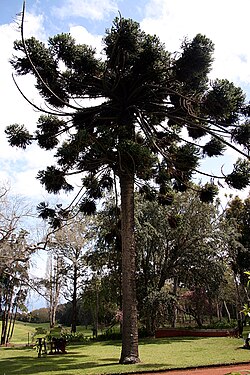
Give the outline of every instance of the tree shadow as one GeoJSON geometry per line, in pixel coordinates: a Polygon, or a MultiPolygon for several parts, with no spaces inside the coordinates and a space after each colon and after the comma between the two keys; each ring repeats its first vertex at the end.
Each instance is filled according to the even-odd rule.
{"type": "MultiPolygon", "coordinates": [[[[76,354],[78,355],[65,356],[56,361],[48,361],[48,357],[46,358],[39,358],[18,356],[18,362],[16,358],[9,358],[5,360],[0,360],[0,374],[2,375],[6,374],[19,375],[21,374],[34,375],[38,373],[48,372],[52,372],[64,369],[67,370],[67,375],[74,375],[76,370],[79,371],[79,370],[86,371],[95,368],[97,369],[97,373],[102,373],[101,369],[105,367],[109,367],[112,373],[112,366],[119,366],[118,360],[113,358],[106,358],[101,360],[103,363],[92,361],[88,361],[86,356],[82,355],[84,361],[80,362],[75,357],[80,355],[76,354]]],[[[164,368],[170,368],[171,364],[146,364],[140,363],[136,370],[138,372],[144,371],[144,369],[149,370],[160,370],[164,368]]]]}
{"type": "Polygon", "coordinates": [[[75,370],[85,370],[93,368],[101,368],[105,366],[111,366],[118,365],[118,358],[103,358],[101,362],[105,362],[100,364],[100,361],[101,360],[96,361],[88,360],[89,356],[81,353],[75,352],[71,352],[66,354],[50,355],[40,358],[34,357],[33,353],[29,356],[25,356],[21,354],[23,349],[17,347],[17,356],[10,358],[0,359],[0,375],[7,374],[18,375],[23,374],[28,375],[45,372],[62,370],[63,368],[67,369],[68,375],[71,370],[73,375],[75,370]]]}
{"type": "MultiPolygon", "coordinates": [[[[148,338],[143,338],[139,339],[139,345],[144,345],[153,344],[157,345],[164,344],[170,344],[178,342],[193,341],[201,340],[209,338],[209,337],[184,336],[178,336],[180,337],[175,337],[155,338],[152,337],[148,338]]],[[[99,345],[106,346],[115,346],[117,347],[122,345],[121,340],[116,340],[98,341],[98,340],[93,343],[98,343],[99,345]]]]}
{"type": "MultiPolygon", "coordinates": [[[[22,374],[29,375],[34,375],[38,373],[58,371],[63,371],[63,369],[67,369],[67,375],[74,375],[76,370],[82,370],[84,374],[88,374],[88,370],[95,368],[97,373],[102,373],[105,366],[107,372],[110,367],[110,373],[112,373],[112,369],[115,366],[119,366],[119,358],[109,356],[106,358],[95,360],[94,361],[90,355],[84,354],[84,350],[79,352],[80,347],[85,348],[85,344],[79,345],[71,345],[67,349],[67,354],[48,355],[47,357],[38,358],[34,350],[21,347],[11,348],[11,357],[0,359],[0,375],[7,374],[18,375],[22,374]]],[[[207,339],[204,337],[170,337],[172,338],[142,339],[139,341],[139,345],[170,345],[176,343],[181,343],[207,339]]],[[[168,363],[160,364],[155,364],[141,363],[132,370],[135,371],[154,370],[162,370],[167,368],[171,368],[172,364],[168,363]]],[[[104,341],[97,344],[104,346],[111,345],[117,347],[122,345],[120,341],[104,341]]],[[[1,348],[1,350],[9,350],[9,348],[1,348]]]]}

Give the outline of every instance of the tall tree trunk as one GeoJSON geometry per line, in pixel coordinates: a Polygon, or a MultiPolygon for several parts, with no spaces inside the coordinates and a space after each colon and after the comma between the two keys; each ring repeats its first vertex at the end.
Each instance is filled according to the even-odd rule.
{"type": "Polygon", "coordinates": [[[14,332],[15,322],[16,324],[17,309],[17,305],[15,308],[14,317],[12,323],[11,331],[10,333],[9,340],[11,340],[14,332]]]}
{"type": "Polygon", "coordinates": [[[72,314],[71,331],[72,333],[76,333],[77,314],[77,272],[78,274],[77,266],[78,265],[74,264],[74,268],[73,283],[72,309],[72,314]]]}
{"type": "Polygon", "coordinates": [[[122,244],[122,304],[123,314],[122,337],[122,349],[120,363],[124,364],[131,363],[136,363],[140,362],[138,351],[138,338],[137,315],[136,284],[135,275],[136,271],[135,262],[135,248],[134,225],[134,176],[122,172],[120,177],[121,199],[121,222],[122,244]]]}
{"type": "Polygon", "coordinates": [[[5,308],[3,312],[2,313],[2,324],[1,341],[1,345],[6,344],[7,344],[6,338],[7,336],[7,331],[10,315],[10,311],[12,304],[12,300],[13,292],[12,290],[10,295],[6,294],[8,293],[8,291],[7,289],[5,296],[5,308]]]}
{"type": "Polygon", "coordinates": [[[226,301],[224,299],[223,303],[226,311],[227,317],[228,322],[231,322],[231,318],[229,309],[228,309],[226,301]]]}
{"type": "Polygon", "coordinates": [[[47,288],[49,295],[49,310],[50,324],[50,328],[53,328],[56,324],[56,316],[57,308],[59,303],[61,284],[61,257],[57,256],[55,256],[54,260],[54,264],[52,257],[49,259],[49,283],[47,288]]]}
{"type": "Polygon", "coordinates": [[[1,337],[1,345],[5,344],[6,331],[5,327],[6,329],[6,313],[5,309],[2,313],[2,322],[1,337]]]}
{"type": "Polygon", "coordinates": [[[237,276],[235,272],[234,274],[234,280],[236,291],[236,319],[240,318],[240,311],[243,305],[243,303],[240,292],[239,287],[238,281],[237,280],[237,276]]]}
{"type": "Polygon", "coordinates": [[[98,281],[96,281],[96,307],[95,322],[95,326],[96,338],[98,337],[99,321],[99,290],[98,281]]]}
{"type": "Polygon", "coordinates": [[[15,307],[13,304],[12,309],[9,315],[9,320],[6,336],[6,343],[9,343],[9,339],[12,325],[13,318],[14,316],[14,311],[15,307]]]}
{"type": "Polygon", "coordinates": [[[174,278],[173,293],[175,300],[174,299],[172,305],[173,313],[172,318],[171,327],[174,328],[176,327],[177,319],[177,312],[178,314],[177,305],[177,299],[178,281],[178,276],[175,276],[174,278]]]}

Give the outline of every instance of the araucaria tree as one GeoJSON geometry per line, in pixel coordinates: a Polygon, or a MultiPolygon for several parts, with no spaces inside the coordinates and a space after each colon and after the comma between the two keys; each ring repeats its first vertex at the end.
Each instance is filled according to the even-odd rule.
{"type": "MultiPolygon", "coordinates": [[[[103,39],[103,59],[97,59],[94,48],[78,43],[68,34],[62,34],[49,38],[47,45],[33,38],[24,41],[22,21],[22,40],[15,42],[14,49],[18,52],[11,62],[18,75],[33,74],[37,80],[36,86],[47,105],[42,108],[32,105],[44,112],[37,123],[37,129],[32,136],[23,125],[13,124],[6,131],[10,144],[24,148],[34,140],[45,150],[55,149],[56,164],[39,173],[38,177],[48,192],[58,193],[62,189],[68,192],[74,189],[67,177],[82,173],[82,194],[77,195],[80,210],[87,213],[95,212],[96,206],[95,201],[103,196],[117,178],[119,182],[121,205],[122,257],[122,288],[123,320],[122,349],[120,363],[135,363],[139,361],[138,348],[137,317],[135,278],[134,203],[135,182],[149,198],[156,198],[163,204],[169,204],[172,198],[171,189],[186,190],[202,156],[220,156],[226,146],[231,146],[231,138],[237,143],[248,146],[249,122],[239,127],[239,119],[248,114],[248,108],[244,104],[244,96],[241,90],[226,80],[217,80],[209,87],[208,74],[211,70],[213,43],[200,33],[191,41],[185,39],[180,55],[171,55],[157,37],[149,35],[142,31],[139,24],[130,19],[116,18],[103,39]],[[183,128],[187,129],[189,136],[185,143],[183,139],[183,128]],[[204,135],[211,137],[209,141],[201,143],[204,135]]],[[[249,183],[249,161],[245,159],[237,161],[231,174],[223,177],[230,186],[242,188],[249,183]]],[[[40,214],[56,227],[67,213],[61,207],[50,208],[44,203],[39,205],[40,214]]],[[[201,199],[209,201],[215,194],[216,188],[212,183],[201,189],[201,199]]]]}

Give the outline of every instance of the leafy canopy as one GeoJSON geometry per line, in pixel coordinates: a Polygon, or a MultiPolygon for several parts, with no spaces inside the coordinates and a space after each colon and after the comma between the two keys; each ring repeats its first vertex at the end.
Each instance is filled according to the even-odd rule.
{"type": "MultiPolygon", "coordinates": [[[[38,173],[37,177],[49,192],[57,193],[62,189],[70,192],[73,188],[68,178],[73,174],[83,173],[82,185],[86,190],[86,195],[79,200],[81,210],[90,213],[96,211],[95,200],[101,198],[112,186],[114,175],[119,177],[124,173],[133,174],[140,189],[149,199],[156,199],[163,204],[171,203],[171,190],[184,191],[188,188],[194,172],[198,172],[199,160],[203,157],[221,156],[228,146],[236,148],[237,143],[248,151],[250,134],[248,116],[249,109],[245,102],[245,96],[240,88],[225,79],[210,83],[208,75],[212,67],[214,46],[211,40],[200,34],[196,35],[193,40],[184,39],[179,55],[171,54],[155,35],[149,35],[140,29],[140,25],[131,19],[115,18],[112,27],[106,31],[103,40],[103,59],[97,58],[95,50],[91,47],[83,44],[77,44],[70,34],[63,33],[49,38],[48,43],[44,44],[33,37],[25,40],[22,27],[22,40],[15,42],[14,47],[16,54],[10,62],[18,75],[34,74],[37,81],[36,86],[47,106],[39,109],[45,113],[38,119],[37,130],[31,135],[24,125],[10,125],[6,130],[10,145],[25,148],[35,139],[41,148],[55,151],[56,164],[38,173]],[[187,129],[188,137],[184,138],[183,128],[187,129]]],[[[241,189],[249,185],[250,167],[246,151],[238,150],[244,157],[237,161],[232,172],[227,176],[221,176],[230,187],[241,189]]],[[[206,201],[212,201],[217,189],[213,182],[201,189],[200,197],[206,201]]],[[[52,212],[45,207],[42,216],[52,217],[52,212]]]]}

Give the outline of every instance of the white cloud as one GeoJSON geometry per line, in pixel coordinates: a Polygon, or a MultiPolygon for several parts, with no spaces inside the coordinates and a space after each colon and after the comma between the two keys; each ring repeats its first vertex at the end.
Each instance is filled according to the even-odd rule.
{"type": "MultiPolygon", "coordinates": [[[[208,1],[192,0],[149,0],[145,6],[144,11],[145,17],[141,24],[142,29],[151,34],[157,34],[166,45],[167,49],[172,52],[180,49],[181,42],[185,36],[191,39],[198,33],[202,33],[208,36],[215,44],[215,56],[213,76],[225,77],[239,84],[250,85],[250,45],[248,41],[248,16],[250,12],[250,0],[240,0],[236,3],[225,0],[212,0],[208,1]]],[[[12,123],[23,123],[33,130],[40,114],[33,110],[17,90],[11,77],[12,69],[9,60],[13,52],[13,41],[20,38],[20,31],[17,24],[14,23],[0,26],[1,40],[1,47],[0,62],[1,66],[0,77],[1,86],[0,95],[1,105],[0,136],[0,156],[1,170],[0,177],[5,180],[9,178],[15,186],[16,190],[23,194],[40,197],[44,190],[35,178],[39,169],[43,169],[48,165],[54,164],[50,153],[42,150],[37,147],[33,146],[23,150],[12,148],[8,145],[4,131],[5,127],[12,123]]],[[[96,20],[101,20],[108,14],[113,12],[117,13],[117,4],[119,0],[97,0],[91,1],[81,0],[70,0],[62,3],[61,7],[53,10],[62,18],[78,16],[96,20]]],[[[83,43],[95,47],[99,56],[102,49],[102,36],[89,33],[87,29],[81,26],[71,25],[68,30],[78,43],[83,43]]],[[[46,32],[44,26],[45,16],[35,16],[26,12],[25,21],[25,37],[33,35],[39,39],[45,41],[46,32]]],[[[42,102],[34,86],[34,78],[27,76],[18,78],[18,83],[25,94],[38,105],[42,102]]],[[[74,180],[75,185],[79,182],[74,180]]],[[[232,165],[229,160],[228,165],[232,165]]]]}
{"type": "Polygon", "coordinates": [[[70,33],[77,43],[81,44],[85,44],[92,47],[96,49],[97,55],[101,56],[101,52],[103,47],[102,44],[102,36],[100,35],[94,35],[88,32],[86,28],[82,26],[71,26],[70,29],[70,33]]]}
{"type": "Polygon", "coordinates": [[[38,15],[35,15],[31,13],[27,12],[25,13],[24,24],[24,34],[25,38],[32,36],[34,36],[38,39],[41,40],[45,40],[46,38],[46,32],[44,26],[44,17],[42,14],[38,15]]]}
{"type": "MultiPolygon", "coordinates": [[[[1,128],[6,125],[10,124],[10,122],[24,122],[33,123],[38,116],[38,114],[33,111],[31,107],[20,94],[15,86],[12,76],[13,70],[9,61],[15,52],[13,49],[13,41],[20,39],[20,33],[16,26],[13,22],[12,24],[0,26],[1,40],[1,51],[0,60],[1,68],[0,72],[1,88],[0,94],[2,111],[1,116],[1,128]]],[[[30,77],[18,77],[17,81],[22,91],[27,95],[30,100],[33,100],[39,104],[41,100],[37,92],[34,87],[34,78],[30,77]]],[[[44,31],[42,23],[42,17],[36,17],[27,15],[27,24],[25,28],[25,36],[27,37],[38,34],[38,38],[42,35],[44,35],[44,31]]]]}
{"type": "Polygon", "coordinates": [[[158,35],[162,41],[166,44],[166,48],[171,52],[179,50],[181,42],[185,36],[191,39],[198,33],[204,34],[214,42],[215,46],[215,59],[213,67],[213,77],[226,78],[235,82],[246,82],[250,84],[250,69],[249,18],[250,8],[250,4],[249,0],[240,0],[236,1],[219,0],[202,1],[196,0],[177,0],[173,1],[167,0],[150,0],[145,9],[145,17],[141,24],[142,27],[146,32],[158,35]]]}
{"type": "Polygon", "coordinates": [[[118,8],[117,6],[117,2],[113,0],[70,0],[63,3],[62,7],[54,7],[53,14],[58,17],[63,18],[63,19],[75,16],[79,17],[86,18],[93,20],[101,20],[105,18],[105,16],[111,13],[117,13],[118,8]]]}
{"type": "MultiPolygon", "coordinates": [[[[145,7],[145,16],[141,24],[141,28],[148,33],[157,35],[170,52],[180,51],[180,45],[184,38],[192,39],[198,33],[204,34],[213,41],[215,48],[213,70],[211,73],[211,78],[226,78],[240,86],[244,85],[250,98],[250,53],[249,32],[249,22],[250,4],[249,0],[239,0],[235,2],[224,0],[212,0],[208,1],[190,0],[150,0],[145,7]]],[[[199,169],[203,172],[217,176],[222,176],[222,172],[227,175],[232,172],[234,163],[240,156],[237,152],[229,148],[225,153],[224,158],[207,158],[203,160],[199,169]]],[[[224,203],[226,199],[222,197],[224,193],[246,197],[249,192],[248,188],[243,191],[239,191],[230,188],[224,183],[225,187],[220,195],[224,203]]],[[[196,183],[202,178],[203,181],[210,180],[210,177],[205,178],[200,175],[196,175],[196,183]]]]}
{"type": "MultiPolygon", "coordinates": [[[[13,42],[20,39],[20,31],[17,24],[13,23],[0,26],[1,43],[0,66],[1,64],[0,77],[1,86],[0,95],[1,109],[0,132],[0,150],[1,180],[9,181],[13,190],[19,194],[37,196],[40,194],[41,187],[35,178],[38,171],[47,159],[39,150],[38,147],[25,150],[10,147],[7,141],[4,131],[7,126],[14,123],[24,124],[32,131],[35,127],[36,122],[40,114],[34,110],[21,95],[15,85],[12,76],[13,70],[9,61],[14,52],[13,47],[13,42]],[[28,172],[24,172],[27,168],[28,172]]],[[[25,19],[25,37],[30,37],[32,34],[38,38],[43,38],[45,34],[43,26],[43,16],[36,16],[27,13],[25,19]]],[[[39,105],[41,103],[41,99],[34,86],[35,80],[30,76],[16,78],[21,89],[30,100],[39,105]]]]}

